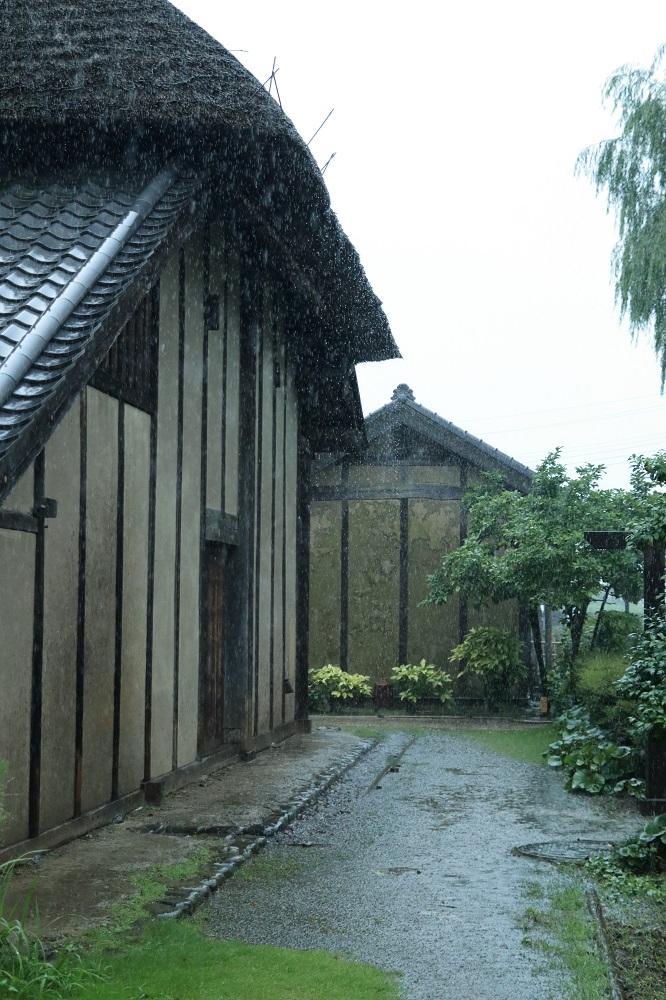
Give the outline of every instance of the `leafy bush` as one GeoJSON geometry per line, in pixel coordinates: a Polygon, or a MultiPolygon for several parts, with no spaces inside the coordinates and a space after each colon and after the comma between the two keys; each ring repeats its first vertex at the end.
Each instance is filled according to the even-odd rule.
{"type": "Polygon", "coordinates": [[[526,668],[522,658],[520,641],[507,630],[489,626],[482,626],[471,629],[460,644],[454,648],[449,658],[451,662],[463,662],[465,667],[458,673],[459,678],[469,673],[479,678],[483,685],[486,701],[495,704],[509,696],[512,688],[526,677],[526,668]]]}
{"type": "Polygon", "coordinates": [[[603,857],[588,862],[588,869],[601,880],[631,895],[645,895],[660,902],[666,902],[666,886],[663,879],[638,878],[635,876],[661,876],[666,868],[666,814],[661,814],[650,819],[638,836],[628,840],[603,857]]]}
{"type": "Polygon", "coordinates": [[[630,657],[630,664],[622,677],[616,682],[615,687],[620,695],[635,702],[635,715],[632,720],[636,735],[643,737],[655,730],[659,730],[666,733],[666,620],[658,617],[647,621],[645,631],[636,637],[630,657]]]}
{"type": "Polygon", "coordinates": [[[623,792],[638,796],[643,794],[644,783],[633,776],[636,771],[636,751],[629,746],[617,745],[606,731],[592,724],[587,709],[580,707],[569,710],[561,719],[563,730],[560,738],[551,744],[546,754],[549,766],[563,769],[565,776],[565,787],[571,791],[584,791],[590,794],[615,794],[623,792]]]}
{"type": "Polygon", "coordinates": [[[443,704],[450,702],[452,698],[452,680],[449,674],[432,664],[427,664],[423,658],[418,665],[407,664],[392,668],[390,681],[392,686],[398,689],[400,700],[405,701],[412,705],[424,699],[437,699],[443,704]]]}
{"type": "Polygon", "coordinates": [[[372,688],[366,675],[349,673],[336,666],[330,664],[319,668],[309,670],[309,683],[308,688],[310,709],[314,711],[330,711],[334,704],[351,701],[358,701],[372,694],[372,688]]]}

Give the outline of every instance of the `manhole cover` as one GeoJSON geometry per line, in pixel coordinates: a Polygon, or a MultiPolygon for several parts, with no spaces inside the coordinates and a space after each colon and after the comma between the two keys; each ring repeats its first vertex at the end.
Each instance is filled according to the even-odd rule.
{"type": "Polygon", "coordinates": [[[615,846],[612,842],[587,839],[574,839],[558,841],[536,843],[519,846],[513,849],[513,853],[524,856],[552,862],[582,863],[592,857],[599,856],[610,852],[615,846]]]}

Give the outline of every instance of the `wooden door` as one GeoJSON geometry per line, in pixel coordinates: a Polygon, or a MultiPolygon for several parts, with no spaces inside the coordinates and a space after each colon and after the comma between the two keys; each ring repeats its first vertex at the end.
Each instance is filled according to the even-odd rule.
{"type": "Polygon", "coordinates": [[[204,548],[203,603],[199,695],[198,752],[200,756],[208,755],[220,747],[224,741],[224,653],[225,625],[224,618],[225,608],[224,591],[226,546],[215,543],[207,543],[204,548]]]}

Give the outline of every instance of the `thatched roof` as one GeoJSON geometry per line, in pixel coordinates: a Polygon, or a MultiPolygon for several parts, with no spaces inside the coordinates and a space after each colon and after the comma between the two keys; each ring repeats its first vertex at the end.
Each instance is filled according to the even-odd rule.
{"type": "Polygon", "coordinates": [[[41,124],[80,118],[89,124],[126,121],[134,126],[140,124],[223,126],[250,129],[270,135],[287,135],[299,143],[295,128],[259,83],[225,48],[166,0],[3,0],[1,7],[3,36],[2,83],[0,90],[0,119],[8,122],[41,124]]]}
{"type": "Polygon", "coordinates": [[[158,170],[172,154],[217,171],[224,183],[242,189],[264,210],[277,234],[322,294],[318,323],[327,344],[342,342],[350,361],[379,360],[399,356],[380,303],[370,287],[356,253],[331,210],[323,178],[309,150],[277,103],[231,53],[166,0],[0,0],[2,35],[2,78],[0,84],[0,140],[10,172],[20,180],[35,159],[34,143],[40,144],[44,155],[70,163],[74,157],[116,158],[116,163],[149,154],[158,170]]]}

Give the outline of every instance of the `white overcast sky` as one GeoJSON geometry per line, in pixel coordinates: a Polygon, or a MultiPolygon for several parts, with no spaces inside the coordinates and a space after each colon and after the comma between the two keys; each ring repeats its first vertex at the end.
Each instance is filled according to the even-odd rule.
{"type": "Polygon", "coordinates": [[[627,455],[666,448],[666,401],[659,394],[659,369],[648,336],[633,345],[615,307],[609,266],[615,228],[588,180],[574,177],[574,162],[582,147],[617,132],[610,112],[601,106],[601,88],[608,75],[622,63],[647,64],[666,37],[666,6],[656,0],[583,0],[444,3],[340,0],[336,3],[250,0],[235,4],[179,0],[177,5],[232,51],[263,82],[276,56],[282,106],[307,141],[332,107],[336,110],[310,147],[321,166],[336,153],[325,175],[334,209],[359,252],[370,281],[383,304],[404,360],[359,366],[358,373],[366,413],[386,403],[396,383],[408,382],[420,403],[532,467],[557,444],[572,467],[586,461],[607,463],[606,485],[627,486],[627,455]]]}

